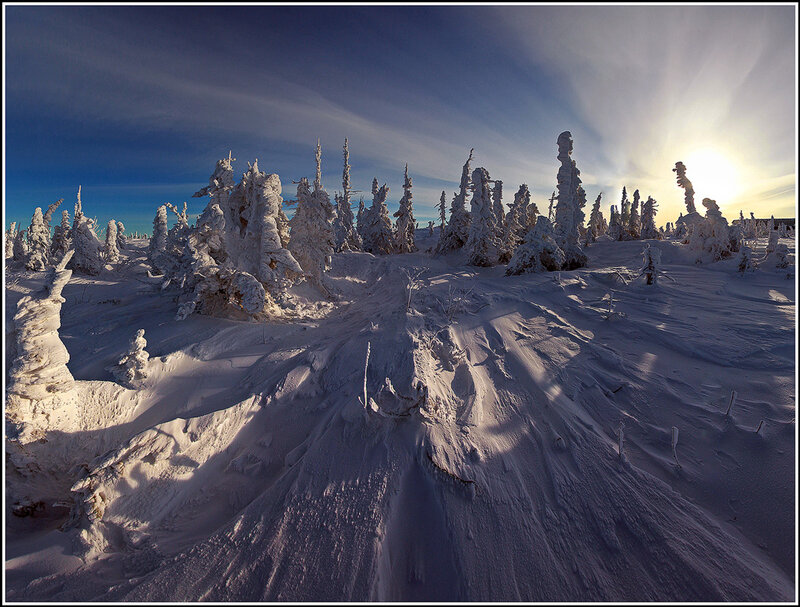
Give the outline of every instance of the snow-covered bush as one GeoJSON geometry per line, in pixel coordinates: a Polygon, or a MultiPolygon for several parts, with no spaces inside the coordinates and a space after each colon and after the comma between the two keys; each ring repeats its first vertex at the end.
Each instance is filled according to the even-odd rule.
{"type": "Polygon", "coordinates": [[[343,193],[336,201],[336,216],[334,220],[334,238],[336,251],[353,250],[360,250],[362,246],[361,239],[354,225],[354,218],[350,204],[350,200],[352,189],[350,183],[350,173],[348,141],[346,137],[343,148],[344,167],[342,177],[343,193]]]}
{"type": "Polygon", "coordinates": [[[535,226],[528,232],[523,241],[515,250],[506,270],[506,275],[514,275],[518,274],[560,270],[564,266],[565,258],[564,253],[555,241],[552,225],[546,217],[540,216],[537,220],[535,226]]]}
{"type": "Polygon", "coordinates": [[[752,250],[749,246],[743,245],[740,248],[737,260],[737,271],[743,274],[747,271],[754,271],[755,267],[754,266],[752,256],[752,250]]]}
{"type": "Polygon", "coordinates": [[[585,195],[581,187],[580,173],[571,157],[573,143],[570,131],[565,131],[560,134],[557,141],[558,147],[558,153],[557,158],[561,163],[557,176],[558,184],[558,201],[555,211],[555,223],[554,228],[555,238],[565,257],[564,265],[562,269],[569,270],[585,266],[587,259],[579,244],[579,227],[583,222],[583,212],[580,207],[585,203],[585,195]]]}
{"type": "Polygon", "coordinates": [[[470,215],[466,208],[467,192],[470,186],[470,163],[472,159],[473,149],[471,149],[469,156],[462,169],[462,173],[459,193],[455,195],[452,201],[450,219],[437,246],[436,253],[446,253],[463,247],[469,238],[470,224],[470,215]]]}
{"type": "Polygon", "coordinates": [[[374,194],[372,206],[364,213],[362,238],[364,251],[376,254],[391,254],[395,252],[394,236],[391,221],[386,203],[389,190],[386,184],[377,189],[377,178],[373,183],[374,194]]]}
{"type": "Polygon", "coordinates": [[[393,214],[397,219],[395,228],[396,246],[397,253],[408,253],[418,251],[415,242],[414,227],[415,219],[414,221],[412,202],[412,181],[408,174],[408,166],[406,163],[404,175],[403,197],[401,198],[398,211],[393,214]]]}
{"type": "Polygon", "coordinates": [[[42,209],[36,206],[28,232],[28,254],[25,265],[26,269],[34,271],[41,271],[47,268],[49,264],[49,253],[50,243],[49,232],[44,224],[42,209]]]}
{"type": "Polygon", "coordinates": [[[473,194],[470,213],[471,221],[469,236],[466,244],[468,265],[491,266],[497,264],[500,252],[500,244],[498,236],[498,229],[491,191],[489,185],[490,180],[488,171],[484,168],[478,167],[472,173],[473,194]]]}
{"type": "Polygon", "coordinates": [[[110,220],[107,226],[104,253],[105,259],[107,263],[117,263],[119,260],[119,251],[117,247],[117,224],[115,220],[110,220]]]}
{"type": "Polygon", "coordinates": [[[779,234],[775,229],[770,229],[768,233],[768,240],[766,248],[766,253],[771,253],[775,251],[779,241],[779,234]]]}
{"type": "Polygon", "coordinates": [[[149,354],[145,349],[147,342],[144,337],[145,329],[139,329],[131,341],[127,351],[119,360],[116,366],[112,367],[112,373],[116,380],[127,387],[133,389],[140,387],[143,380],[147,377],[146,366],[149,358],[149,354]]]}
{"type": "Polygon", "coordinates": [[[655,216],[657,213],[657,205],[656,200],[649,196],[642,206],[641,231],[640,235],[642,239],[659,239],[661,236],[655,225],[655,216]]]}
{"type": "Polygon", "coordinates": [[[643,249],[643,266],[640,272],[640,276],[644,276],[646,280],[646,285],[656,285],[658,277],[661,258],[661,251],[656,248],[652,248],[648,242],[643,249]]]}
{"type": "Polygon", "coordinates": [[[780,243],[776,245],[774,253],[776,260],[776,268],[784,269],[790,266],[789,254],[789,250],[787,245],[783,243],[780,243]]]}

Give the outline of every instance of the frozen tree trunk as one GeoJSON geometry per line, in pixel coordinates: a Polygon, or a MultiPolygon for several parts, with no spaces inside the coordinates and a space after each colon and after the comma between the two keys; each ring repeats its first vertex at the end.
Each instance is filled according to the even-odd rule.
{"type": "Polygon", "coordinates": [[[55,267],[51,268],[46,285],[42,290],[22,298],[17,305],[17,311],[13,319],[16,345],[16,357],[9,371],[6,414],[9,420],[20,428],[20,440],[23,444],[42,437],[47,429],[54,428],[67,432],[77,427],[78,406],[70,406],[74,380],[67,366],[70,355],[59,337],[61,304],[66,300],[60,294],[73,272],[64,268],[72,256],[70,251],[55,267]]]}
{"type": "Polygon", "coordinates": [[[433,221],[429,221],[428,224],[428,233],[429,237],[432,237],[434,234],[434,225],[433,221]]]}
{"type": "Polygon", "coordinates": [[[474,149],[471,148],[469,156],[462,169],[462,173],[459,193],[452,199],[450,220],[437,247],[437,253],[446,253],[463,247],[469,238],[470,228],[470,215],[466,208],[467,193],[470,186],[470,164],[474,149]]]}
{"type": "Polygon", "coordinates": [[[143,381],[147,376],[146,366],[149,359],[149,355],[145,348],[147,343],[144,337],[145,329],[139,329],[131,341],[127,351],[119,360],[116,366],[112,367],[111,371],[117,381],[121,384],[131,389],[135,389],[141,386],[143,381]]]}
{"type": "Polygon", "coordinates": [[[556,193],[554,190],[549,200],[548,217],[548,218],[551,223],[554,221],[553,206],[554,202],[557,198],[556,193]]]}
{"type": "Polygon", "coordinates": [[[117,263],[119,260],[119,252],[117,246],[117,224],[115,220],[110,220],[107,225],[105,246],[104,249],[105,259],[107,263],[117,263]]]}
{"type": "Polygon", "coordinates": [[[484,168],[477,168],[472,172],[473,194],[470,213],[471,221],[469,236],[466,247],[468,253],[467,264],[481,266],[497,265],[500,252],[500,244],[497,237],[498,229],[496,221],[496,210],[493,204],[489,183],[489,172],[484,168]]]}
{"type": "Polygon", "coordinates": [[[28,232],[28,254],[25,265],[26,269],[34,271],[40,271],[44,270],[48,267],[50,242],[49,236],[49,232],[45,226],[41,208],[36,206],[28,232]]]}
{"type": "Polygon", "coordinates": [[[356,231],[361,239],[362,245],[363,248],[363,237],[364,219],[365,207],[363,199],[363,195],[359,201],[359,205],[356,218],[356,231]]]}
{"type": "Polygon", "coordinates": [[[409,253],[417,251],[415,241],[414,226],[415,222],[413,214],[412,199],[412,181],[408,174],[408,166],[406,163],[404,176],[403,197],[401,198],[398,211],[393,215],[397,218],[395,231],[396,241],[396,251],[399,253],[409,253]]]}

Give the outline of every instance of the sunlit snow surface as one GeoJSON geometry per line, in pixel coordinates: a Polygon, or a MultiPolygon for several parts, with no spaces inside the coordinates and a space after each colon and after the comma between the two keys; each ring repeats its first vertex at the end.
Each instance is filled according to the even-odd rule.
{"type": "MultiPolygon", "coordinates": [[[[69,501],[80,496],[69,489],[82,482],[85,505],[96,507],[103,517],[60,532],[69,510],[49,505],[32,517],[13,517],[7,504],[6,599],[14,601],[503,600],[545,601],[568,600],[792,600],[794,596],[795,422],[795,278],[767,263],[741,277],[733,260],[698,266],[680,244],[656,241],[667,276],[651,287],[636,279],[643,243],[601,241],[587,248],[588,267],[573,271],[504,277],[504,267],[465,267],[460,252],[439,258],[423,253],[382,257],[350,252],[335,255],[327,284],[339,301],[325,301],[306,285],[296,289],[304,322],[248,323],[198,316],[176,323],[174,295],[149,281],[132,259],[144,254],[144,241],[121,253],[125,268],[93,278],[74,275],[64,290],[61,333],[85,411],[85,430],[66,438],[86,460],[67,477],[48,480],[54,498],[69,501]],[[146,330],[149,375],[140,391],[117,387],[109,371],[139,327],[146,330]],[[367,374],[368,408],[361,403],[367,342],[371,350],[367,374]],[[408,277],[421,273],[406,310],[408,277]],[[679,428],[676,466],[671,445],[671,427],[679,428]],[[623,459],[618,454],[618,427],[624,422],[623,459]],[[732,389],[739,395],[729,416],[725,415],[732,389]],[[606,295],[613,294],[613,313],[609,316],[606,295]]],[[[20,297],[42,283],[45,273],[7,274],[7,324],[20,297]]],[[[416,242],[422,251],[436,242],[419,229],[416,242]]],[[[753,259],[763,259],[765,241],[760,241],[753,259]]]]}

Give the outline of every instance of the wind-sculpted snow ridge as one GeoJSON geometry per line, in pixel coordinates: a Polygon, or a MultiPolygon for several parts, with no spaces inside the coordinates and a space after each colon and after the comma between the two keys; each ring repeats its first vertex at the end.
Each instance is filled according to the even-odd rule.
{"type": "MultiPolygon", "coordinates": [[[[793,500],[794,434],[793,367],[794,296],[782,269],[760,269],[740,279],[733,258],[708,267],[695,267],[691,253],[671,242],[650,243],[661,252],[661,270],[673,278],[649,286],[635,277],[641,267],[642,243],[599,240],[588,249],[588,267],[576,271],[505,276],[503,269],[456,266],[446,255],[375,256],[354,251],[334,255],[328,284],[342,303],[326,316],[295,323],[257,325],[194,316],[179,333],[169,321],[168,305],[154,312],[151,298],[120,303],[117,312],[134,316],[148,334],[149,372],[119,440],[98,454],[72,484],[74,527],[65,533],[82,547],[83,566],[26,579],[30,561],[11,557],[8,600],[139,601],[789,601],[794,594],[793,500]],[[677,467],[670,442],[673,425],[680,430],[677,467]],[[604,295],[612,292],[618,316],[607,316],[604,295]],[[739,393],[734,409],[725,415],[731,389],[739,393]],[[618,427],[624,422],[624,454],[618,452],[618,427]],[[721,295],[726,306],[711,305],[721,295]]],[[[67,314],[66,332],[81,327],[67,314]]],[[[420,249],[436,241],[419,233],[420,249]]],[[[77,353],[76,370],[89,364],[77,353]]]]}

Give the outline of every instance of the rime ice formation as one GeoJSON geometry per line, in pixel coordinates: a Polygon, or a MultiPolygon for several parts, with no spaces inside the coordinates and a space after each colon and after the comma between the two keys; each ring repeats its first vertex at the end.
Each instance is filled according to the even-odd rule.
{"type": "Polygon", "coordinates": [[[561,163],[557,176],[558,184],[558,200],[555,211],[555,220],[554,231],[556,240],[565,255],[564,270],[570,270],[586,265],[586,256],[581,249],[579,243],[579,226],[583,218],[583,213],[580,207],[581,203],[585,204],[585,197],[579,191],[581,181],[579,177],[580,173],[575,162],[571,157],[573,147],[572,136],[568,130],[560,134],[557,141],[558,147],[558,154],[557,158],[561,163]]]}
{"type": "Polygon", "coordinates": [[[415,222],[413,214],[412,199],[412,181],[408,174],[408,166],[406,163],[404,175],[403,196],[400,201],[398,211],[393,214],[397,219],[395,227],[395,234],[396,242],[395,247],[397,253],[410,253],[418,250],[415,243],[414,226],[415,222]]]}
{"type": "Polygon", "coordinates": [[[147,342],[144,337],[145,330],[140,328],[131,340],[127,351],[119,360],[117,364],[112,369],[112,373],[117,381],[129,388],[134,389],[140,387],[143,381],[147,376],[146,366],[149,358],[149,355],[145,349],[147,342]]]}
{"type": "Polygon", "coordinates": [[[775,246],[774,254],[776,261],[776,268],[783,269],[788,268],[791,264],[789,254],[788,246],[784,243],[780,243],[775,246]]]}
{"type": "Polygon", "coordinates": [[[117,230],[117,223],[114,219],[108,222],[106,233],[106,238],[104,250],[105,259],[107,263],[117,263],[119,260],[118,239],[117,230]]]}
{"type": "Polygon", "coordinates": [[[37,271],[42,271],[48,267],[50,242],[49,233],[44,224],[42,211],[40,207],[36,207],[28,231],[28,255],[25,266],[28,270],[37,271]]]}
{"type": "Polygon", "coordinates": [[[50,268],[45,288],[20,299],[13,320],[15,343],[15,358],[9,372],[6,415],[18,428],[21,443],[27,442],[41,436],[46,428],[57,428],[65,432],[74,428],[79,410],[71,402],[71,393],[74,386],[74,380],[67,366],[70,356],[58,334],[61,305],[65,300],[60,294],[73,272],[65,268],[72,255],[71,251],[59,261],[57,266],[50,268]]]}
{"type": "Polygon", "coordinates": [[[658,239],[660,235],[655,225],[655,216],[657,213],[657,202],[649,195],[647,199],[642,206],[641,231],[640,235],[642,239],[658,239]]]}
{"type": "Polygon", "coordinates": [[[474,149],[471,149],[468,159],[463,166],[459,193],[454,196],[451,206],[450,220],[436,249],[438,253],[446,253],[463,247],[469,237],[470,227],[470,215],[466,208],[467,192],[470,186],[470,165],[474,149]]]}
{"type": "Polygon", "coordinates": [[[470,214],[471,220],[469,236],[466,245],[468,264],[478,266],[491,266],[497,264],[500,252],[500,243],[498,239],[498,227],[496,221],[496,210],[493,204],[491,191],[489,185],[490,180],[488,170],[478,167],[472,173],[473,193],[470,214]]]}
{"type": "Polygon", "coordinates": [[[336,207],[336,216],[334,220],[335,251],[352,250],[360,250],[362,246],[361,238],[354,225],[354,218],[350,204],[352,189],[350,183],[350,173],[348,141],[346,137],[343,148],[344,167],[342,177],[343,192],[341,197],[338,197],[336,207]]]}
{"type": "Polygon", "coordinates": [[[364,213],[362,238],[364,251],[376,254],[391,254],[395,252],[395,240],[391,221],[386,203],[389,190],[386,184],[377,189],[377,177],[373,182],[373,189],[374,193],[372,206],[364,213]]]}
{"type": "Polygon", "coordinates": [[[539,216],[535,225],[527,234],[523,242],[516,249],[506,269],[506,275],[511,275],[549,271],[556,271],[563,268],[565,260],[565,255],[555,240],[552,225],[546,217],[539,216]]]}

